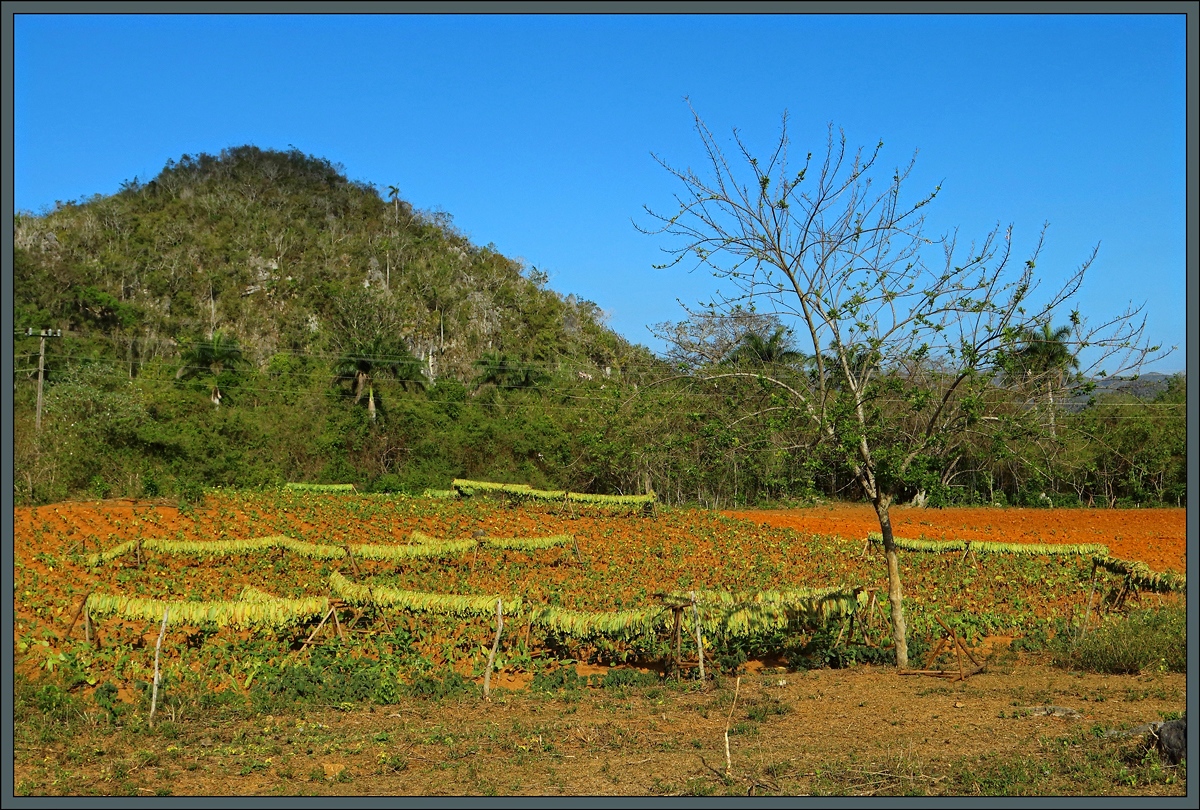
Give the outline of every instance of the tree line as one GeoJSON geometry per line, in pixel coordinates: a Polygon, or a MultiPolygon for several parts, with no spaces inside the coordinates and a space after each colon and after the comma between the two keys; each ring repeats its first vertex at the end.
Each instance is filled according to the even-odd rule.
{"type": "MultiPolygon", "coordinates": [[[[365,490],[419,493],[459,477],[526,482],[545,488],[614,493],[656,492],[664,502],[724,507],[864,497],[860,447],[869,443],[874,474],[901,502],[1090,505],[1176,505],[1184,496],[1184,386],[1180,377],[1149,398],[1097,390],[1086,408],[1088,370],[1078,368],[1078,330],[1053,324],[1048,312],[1004,324],[986,349],[988,374],[978,373],[980,348],[958,344],[939,354],[922,342],[888,343],[863,294],[824,308],[824,335],[801,342],[794,326],[805,300],[794,295],[790,311],[750,295],[654,328],[670,349],[661,358],[610,331],[596,305],[548,289],[545,274],[464,239],[445,212],[416,212],[398,192],[348,180],[326,159],[247,146],[171,161],[149,182],[129,181],[117,194],[61,203],[41,214],[18,213],[14,222],[14,320],[19,329],[63,328],[65,337],[47,343],[42,430],[36,431],[36,342],[16,340],[14,497],[20,504],[99,495],[193,497],[207,486],[270,486],[286,481],[349,482],[365,490]]],[[[773,183],[766,163],[756,174],[742,210],[758,217],[787,212],[807,168],[773,183]]],[[[856,215],[854,194],[840,225],[858,257],[884,228],[856,215]]],[[[893,306],[906,268],[879,266],[875,288],[893,306]]],[[[905,322],[940,334],[933,310],[905,322]]],[[[711,259],[719,239],[693,244],[690,255],[711,259]]],[[[996,303],[978,298],[959,309],[981,315],[996,303]]],[[[971,298],[962,285],[944,287],[946,297],[971,298]]],[[[865,175],[865,164],[851,170],[844,192],[865,175]]],[[[762,271],[762,244],[744,258],[762,271]]],[[[832,184],[837,165],[827,162],[822,175],[832,184]]],[[[730,279],[755,280],[742,265],[730,279]]],[[[983,249],[967,266],[985,267],[983,249]]],[[[836,252],[821,257],[827,274],[836,252]]]]}
{"type": "MultiPolygon", "coordinates": [[[[196,497],[206,486],[272,486],[289,481],[355,483],[361,490],[418,494],[428,488],[444,488],[455,477],[530,483],[542,488],[631,494],[652,490],[666,503],[728,508],[863,497],[852,468],[835,449],[822,448],[803,414],[758,373],[803,375],[808,365],[777,326],[732,342],[718,362],[684,367],[666,362],[632,365],[609,373],[564,362],[532,363],[494,352],[480,356],[466,379],[427,377],[415,357],[381,351],[334,355],[277,354],[261,369],[246,359],[235,338],[221,334],[185,347],[177,358],[149,360],[133,378],[119,355],[80,355],[72,337],[49,342],[42,431],[36,433],[36,341],[18,342],[15,420],[14,498],[19,505],[85,497],[196,497]]],[[[1093,394],[1086,406],[1067,406],[1066,392],[1079,384],[1066,380],[1052,407],[1043,391],[1025,397],[999,390],[990,407],[1013,418],[1006,436],[966,436],[948,463],[923,465],[906,474],[899,500],[931,505],[1179,506],[1186,497],[1186,396],[1181,374],[1150,398],[1118,390],[1093,394]]],[[[907,403],[880,398],[878,407],[900,413],[907,403]]]]}

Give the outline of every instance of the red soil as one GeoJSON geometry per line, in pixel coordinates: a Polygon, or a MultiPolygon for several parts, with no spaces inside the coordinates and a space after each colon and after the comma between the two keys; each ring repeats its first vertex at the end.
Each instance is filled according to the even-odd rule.
{"type": "MultiPolygon", "coordinates": [[[[1180,572],[1186,571],[1186,510],[1173,508],[1151,509],[1065,509],[958,507],[938,509],[928,508],[892,507],[890,516],[895,536],[910,539],[949,540],[976,540],[1057,544],[1101,543],[1108,547],[1110,555],[1123,559],[1142,561],[1158,572],[1171,567],[1180,572]]],[[[835,503],[800,509],[731,511],[724,514],[774,526],[791,528],[809,534],[865,539],[868,532],[879,532],[879,522],[870,504],[835,503]]]]}

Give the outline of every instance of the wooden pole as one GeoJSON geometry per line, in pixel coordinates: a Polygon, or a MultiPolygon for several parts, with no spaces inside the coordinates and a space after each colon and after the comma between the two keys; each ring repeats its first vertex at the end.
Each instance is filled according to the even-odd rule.
{"type": "Polygon", "coordinates": [[[152,692],[152,701],[150,710],[148,723],[151,728],[153,727],[157,701],[158,691],[161,678],[160,673],[160,654],[162,642],[167,626],[169,608],[164,608],[164,613],[158,638],[156,643],[152,692]]]}
{"type": "Polygon", "coordinates": [[[948,640],[949,639],[941,638],[933,649],[928,655],[925,662],[924,667],[928,671],[937,657],[943,650],[948,640]]]}
{"type": "Polygon", "coordinates": [[[699,676],[701,683],[705,681],[704,658],[702,636],[702,630],[695,592],[691,591],[689,594],[693,611],[693,616],[695,624],[696,639],[698,652],[699,676]]]}
{"type": "Polygon", "coordinates": [[[1088,607],[1079,634],[1080,640],[1086,634],[1088,622],[1089,622],[1092,605],[1092,601],[1094,596],[1096,583],[1096,575],[1097,567],[1094,562],[1093,566],[1091,590],[1090,588],[1088,607]]]}
{"type": "MultiPolygon", "coordinates": [[[[61,329],[57,330],[44,329],[38,332],[39,340],[39,359],[35,426],[36,432],[40,434],[43,396],[44,364],[46,338],[61,338],[62,334],[61,329]]],[[[35,333],[31,327],[25,331],[26,336],[32,337],[35,333]]]]}
{"type": "Polygon", "coordinates": [[[674,614],[673,639],[674,643],[674,667],[676,675],[678,677],[681,664],[682,608],[678,607],[671,607],[674,614]]]}
{"type": "Polygon", "coordinates": [[[353,554],[350,549],[349,544],[345,544],[343,547],[347,557],[350,562],[356,578],[361,576],[353,554]]]}
{"type": "Polygon", "coordinates": [[[731,705],[724,736],[727,767],[725,772],[727,777],[731,774],[731,761],[729,741],[729,730],[732,717],[737,700],[740,687],[740,676],[738,676],[735,685],[735,693],[733,701],[731,705]]]}
{"type": "MultiPolygon", "coordinates": [[[[841,645],[844,636],[846,632],[847,626],[846,622],[842,622],[837,639],[835,641],[834,646],[835,648],[841,645]]],[[[853,619],[851,617],[850,621],[852,626],[853,619]]],[[[852,636],[852,630],[851,633],[852,636]]]]}
{"type": "MultiPolygon", "coordinates": [[[[975,664],[977,668],[982,669],[982,665],[978,661],[957,635],[955,631],[951,628],[939,617],[935,616],[935,620],[945,629],[953,642],[958,659],[960,671],[960,679],[966,680],[962,674],[963,670],[962,663],[962,655],[964,654],[975,664]]],[[[926,667],[930,665],[927,662],[926,667]]]]}
{"type": "Polygon", "coordinates": [[[496,611],[496,632],[493,644],[490,651],[485,672],[484,681],[484,693],[485,699],[490,700],[490,679],[501,636],[503,625],[502,600],[497,598],[496,611]]]}
{"type": "Polygon", "coordinates": [[[45,345],[45,337],[44,334],[40,337],[39,346],[39,358],[35,429],[40,434],[43,396],[44,363],[45,345]]]}
{"type": "MultiPolygon", "coordinates": [[[[75,625],[83,614],[86,606],[87,600],[90,596],[91,591],[88,591],[84,596],[80,604],[64,637],[64,638],[69,637],[75,625]]],[[[90,641],[90,637],[86,640],[90,641]]]]}
{"type": "Polygon", "coordinates": [[[300,649],[302,652],[312,641],[318,632],[325,624],[333,612],[333,607],[326,614],[321,621],[305,641],[300,649]]]}

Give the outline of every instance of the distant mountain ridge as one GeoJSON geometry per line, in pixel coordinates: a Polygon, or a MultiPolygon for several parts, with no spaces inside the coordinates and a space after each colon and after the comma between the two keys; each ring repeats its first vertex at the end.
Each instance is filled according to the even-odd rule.
{"type": "Polygon", "coordinates": [[[1104,394],[1125,393],[1143,400],[1151,400],[1167,390],[1171,379],[1182,374],[1175,375],[1156,372],[1149,372],[1136,376],[1118,376],[1098,378],[1093,380],[1095,387],[1092,392],[1073,396],[1068,399],[1065,406],[1070,410],[1076,411],[1080,410],[1096,397],[1104,394]]]}

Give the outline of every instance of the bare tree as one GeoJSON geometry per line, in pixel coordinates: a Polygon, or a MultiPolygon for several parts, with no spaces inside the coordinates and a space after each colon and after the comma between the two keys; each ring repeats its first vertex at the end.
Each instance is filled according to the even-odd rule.
{"type": "Polygon", "coordinates": [[[668,321],[656,324],[650,328],[652,334],[667,345],[666,359],[679,368],[692,369],[719,363],[726,358],[749,333],[766,337],[777,329],[784,328],[775,314],[754,312],[736,306],[724,311],[690,310],[685,307],[688,317],[678,322],[668,321]]]}
{"type": "MultiPolygon", "coordinates": [[[[816,436],[843,457],[877,513],[885,556],[897,666],[908,668],[902,582],[889,511],[899,495],[932,474],[944,475],[965,435],[989,430],[1021,415],[1019,410],[1000,417],[989,408],[1012,382],[1013,359],[1031,330],[1045,324],[1078,293],[1096,250],[1055,291],[1039,295],[1035,266],[1045,229],[1029,259],[1019,266],[1010,265],[1011,229],[996,229],[962,251],[955,235],[927,236],[922,209],[936,198],[940,186],[908,203],[900,194],[915,163],[881,174],[877,163],[883,144],[848,153],[844,134],[830,126],[824,156],[815,163],[809,151],[798,169],[790,166],[786,112],[775,149],[760,161],[734,129],[735,161],[731,161],[695,110],[691,109],[706,159],[705,174],[674,168],[655,154],[656,161],[683,185],[674,211],[665,215],[646,208],[655,223],[639,231],[675,238],[666,267],[687,260],[708,268],[733,289],[714,299],[716,311],[748,310],[774,314],[793,326],[801,350],[813,358],[803,373],[777,373],[764,370],[715,370],[704,379],[753,376],[779,386],[814,426],[816,436]]],[[[1142,343],[1144,318],[1133,307],[1093,328],[1077,311],[1071,311],[1072,334],[1062,342],[1075,352],[1087,349],[1095,356],[1089,371],[1115,373],[1137,367],[1159,348],[1142,343]]]]}

